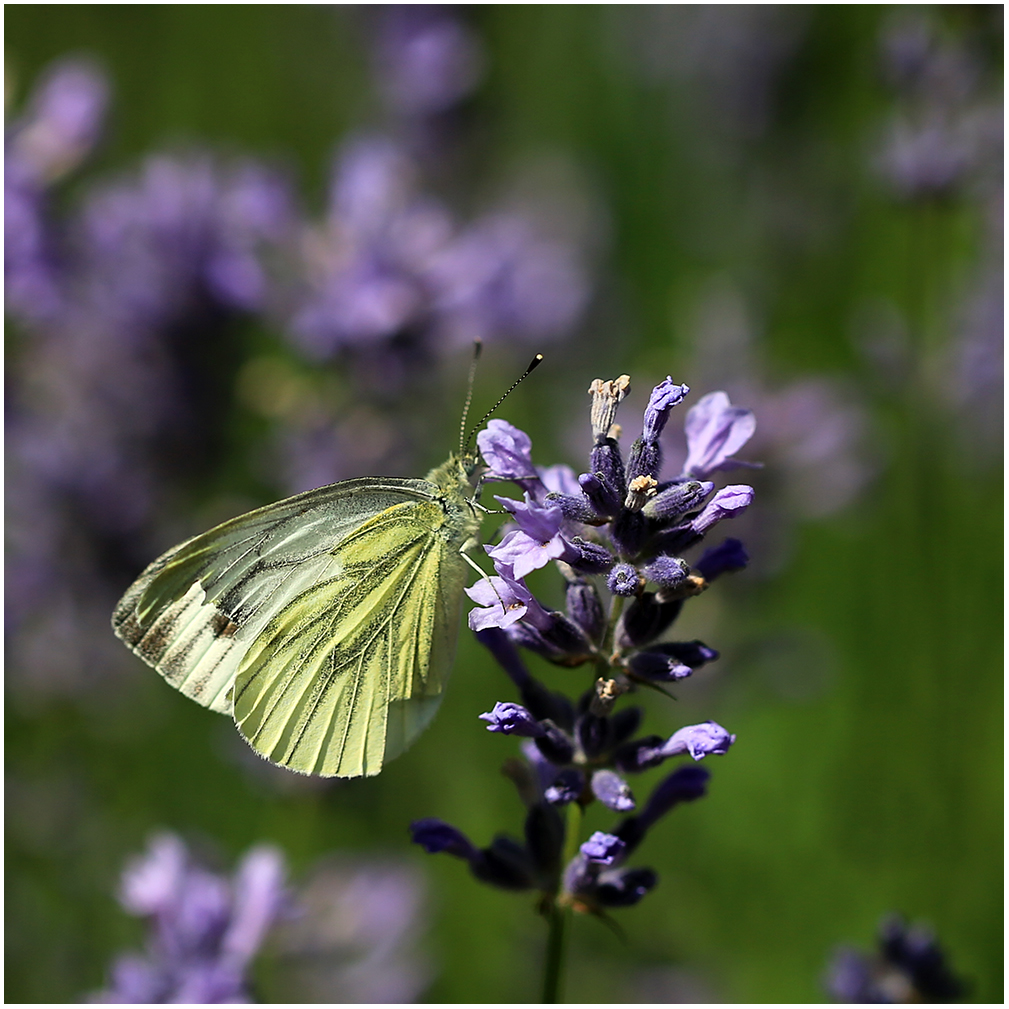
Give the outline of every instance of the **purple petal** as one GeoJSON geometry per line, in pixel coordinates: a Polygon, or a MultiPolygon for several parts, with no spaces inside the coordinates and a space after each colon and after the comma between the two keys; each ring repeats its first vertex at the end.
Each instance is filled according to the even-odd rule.
{"type": "Polygon", "coordinates": [[[279,849],[269,846],[261,846],[250,850],[237,869],[233,885],[234,899],[231,921],[222,941],[222,951],[233,956],[238,964],[244,966],[256,953],[271,925],[277,917],[285,901],[284,880],[285,873],[284,860],[279,849]]]}
{"type": "Polygon", "coordinates": [[[703,397],[687,414],[685,428],[688,446],[688,456],[683,469],[683,475],[703,479],[714,472],[741,464],[730,457],[749,440],[755,430],[755,417],[751,410],[731,406],[727,393],[715,392],[703,397]]]}
{"type": "Polygon", "coordinates": [[[185,845],[176,835],[166,833],[157,835],[150,840],[146,854],[130,861],[123,873],[119,898],[124,908],[132,914],[145,916],[166,913],[174,907],[185,876],[188,858],[185,845]]]}
{"type": "Polygon", "coordinates": [[[599,769],[592,774],[591,785],[593,793],[599,801],[610,809],[619,812],[628,812],[634,809],[636,804],[628,784],[616,772],[606,769],[599,769]]]}
{"type": "Polygon", "coordinates": [[[511,480],[536,478],[538,474],[531,460],[531,440],[527,434],[504,420],[493,419],[488,422],[486,429],[477,434],[477,443],[480,453],[489,469],[484,479],[493,480],[511,480]]]}

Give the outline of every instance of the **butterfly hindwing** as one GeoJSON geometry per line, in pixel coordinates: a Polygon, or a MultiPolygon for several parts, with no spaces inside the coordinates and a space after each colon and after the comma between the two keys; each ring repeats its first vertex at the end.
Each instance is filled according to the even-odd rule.
{"type": "Polygon", "coordinates": [[[465,530],[453,525],[439,501],[404,502],[371,518],[343,540],[334,551],[330,576],[295,597],[269,622],[242,660],[235,682],[234,720],[251,745],[266,758],[306,774],[349,776],[378,773],[383,763],[400,753],[427,724],[439,704],[455,646],[466,567],[459,551],[465,530]]]}
{"type": "Polygon", "coordinates": [[[375,515],[398,505],[430,502],[438,490],[425,480],[361,478],[313,490],[243,515],[174,547],[151,564],[124,595],[113,615],[114,632],[136,653],[184,694],[215,711],[230,712],[232,687],[241,660],[271,619],[300,594],[333,577],[336,570],[333,550],[349,535],[375,515]]]}

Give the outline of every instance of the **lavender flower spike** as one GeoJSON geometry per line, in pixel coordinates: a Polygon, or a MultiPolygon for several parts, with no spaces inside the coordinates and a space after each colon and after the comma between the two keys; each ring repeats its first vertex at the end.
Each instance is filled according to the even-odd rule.
{"type": "Polygon", "coordinates": [[[111,970],[112,987],[91,997],[91,1001],[111,1003],[171,1003],[204,1004],[250,1002],[245,980],[247,968],[269,930],[287,904],[282,855],[270,846],[255,847],[245,858],[231,882],[193,863],[181,839],[167,834],[153,838],[147,855],[132,862],[124,873],[120,898],[127,911],[151,919],[152,931],[147,955],[128,954],[117,959],[111,970]]]}
{"type": "Polygon", "coordinates": [[[685,727],[674,733],[660,749],[661,754],[666,757],[687,753],[697,762],[709,754],[724,755],[735,741],[735,736],[713,721],[709,721],[699,724],[685,727]]]}
{"type": "Polygon", "coordinates": [[[714,472],[748,464],[731,458],[754,434],[756,423],[754,415],[749,409],[732,406],[726,393],[719,391],[705,395],[687,414],[685,428],[688,445],[688,455],[682,475],[704,480],[714,472]]]}
{"type": "Polygon", "coordinates": [[[546,731],[527,709],[521,705],[509,702],[497,702],[492,711],[481,714],[479,718],[489,723],[487,727],[488,731],[502,734],[529,737],[539,737],[545,735],[546,731]]]}

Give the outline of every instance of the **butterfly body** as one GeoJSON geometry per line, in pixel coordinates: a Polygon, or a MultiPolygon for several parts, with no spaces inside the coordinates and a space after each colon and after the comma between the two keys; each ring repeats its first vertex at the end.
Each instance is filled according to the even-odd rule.
{"type": "Polygon", "coordinates": [[[319,488],[243,515],[175,547],[153,562],[123,596],[112,617],[115,634],[177,689],[212,710],[232,714],[240,732],[261,756],[298,772],[328,776],[372,775],[407,747],[432,718],[440,702],[454,656],[467,566],[462,552],[479,543],[479,515],[473,496],[474,460],[452,457],[424,479],[360,478],[319,488]]]}

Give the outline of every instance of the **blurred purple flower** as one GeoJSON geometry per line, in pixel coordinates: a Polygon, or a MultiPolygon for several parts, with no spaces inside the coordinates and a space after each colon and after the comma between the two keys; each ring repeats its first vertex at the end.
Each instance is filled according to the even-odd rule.
{"type": "Polygon", "coordinates": [[[245,973],[266,935],[287,907],[283,859],[278,850],[264,845],[249,851],[231,881],[195,865],[181,839],[167,833],[153,838],[147,854],[131,863],[124,872],[120,899],[126,911],[150,919],[151,931],[147,956],[129,954],[120,958],[112,965],[112,987],[91,997],[91,1002],[202,1003],[249,1002],[245,973]]]}
{"type": "Polygon", "coordinates": [[[299,1002],[336,1003],[410,1003],[418,1001],[432,977],[432,965],[419,948],[420,935],[427,919],[425,886],[421,874],[413,867],[393,861],[330,859],[311,870],[294,895],[298,912],[277,926],[271,944],[278,952],[276,966],[284,998],[299,1002]]]}
{"type": "Polygon", "coordinates": [[[479,82],[483,72],[484,59],[480,42],[473,32],[454,16],[454,9],[448,6],[391,4],[381,6],[378,20],[374,58],[377,84],[390,109],[404,117],[423,117],[445,112],[469,94],[479,82]]]}
{"type": "Polygon", "coordinates": [[[432,348],[449,349],[479,337],[490,339],[506,335],[535,340],[563,334],[574,322],[585,299],[584,281],[568,249],[538,238],[522,217],[502,212],[462,228],[442,204],[419,193],[416,168],[403,147],[387,137],[364,137],[345,146],[335,165],[326,231],[307,235],[304,243],[308,280],[304,298],[289,322],[292,339],[306,352],[322,359],[346,348],[408,335],[432,348]]]}
{"type": "Polygon", "coordinates": [[[834,1000],[843,1003],[946,1003],[960,1001],[964,995],[964,983],[950,971],[945,955],[929,929],[921,926],[910,927],[898,916],[890,916],[880,924],[878,950],[873,956],[848,947],[839,948],[831,959],[824,985],[834,1000]]]}
{"type": "Polygon", "coordinates": [[[98,67],[84,60],[67,60],[51,65],[30,94],[24,113],[7,128],[5,136],[5,300],[8,310],[29,321],[50,318],[62,306],[65,285],[60,262],[66,251],[49,213],[47,198],[51,185],[78,165],[91,151],[101,130],[108,98],[107,79],[98,67]]]}

